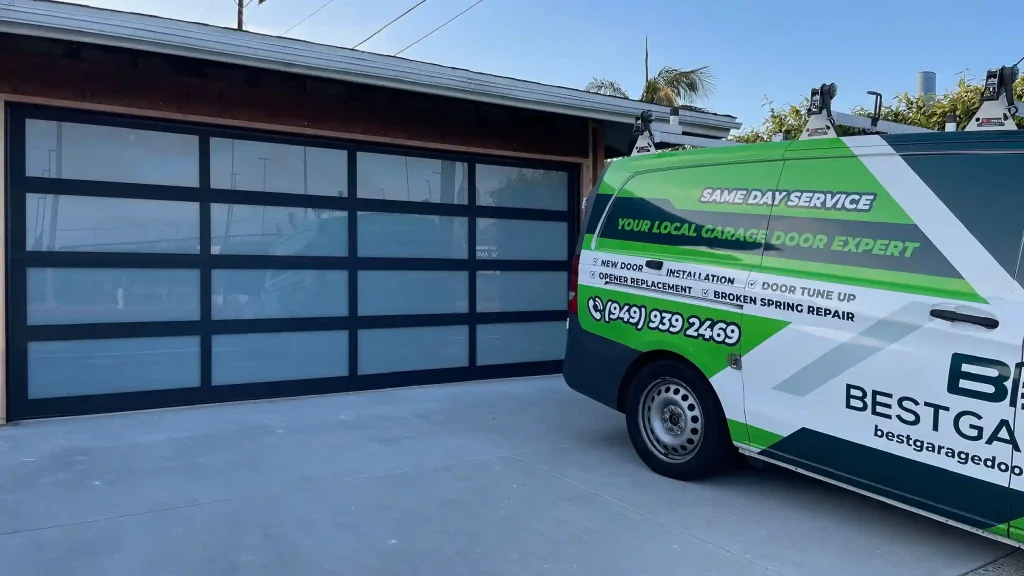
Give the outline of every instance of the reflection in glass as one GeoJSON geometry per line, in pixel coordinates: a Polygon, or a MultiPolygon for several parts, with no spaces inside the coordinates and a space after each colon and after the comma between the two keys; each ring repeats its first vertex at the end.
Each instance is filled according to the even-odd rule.
{"type": "Polygon", "coordinates": [[[211,188],[325,196],[343,197],[347,195],[347,151],[232,139],[210,138],[211,188]]]}
{"type": "Polygon", "coordinates": [[[26,176],[64,179],[194,187],[199,186],[199,153],[198,136],[94,125],[27,119],[26,124],[26,176]]]}
{"type": "Polygon", "coordinates": [[[307,332],[216,335],[212,336],[212,385],[223,385],[344,376],[348,374],[348,333],[344,331],[312,331],[307,332]]]}
{"type": "Polygon", "coordinates": [[[427,215],[360,212],[357,230],[358,238],[358,255],[365,257],[444,258],[468,258],[467,218],[427,215]]]}
{"type": "Polygon", "coordinates": [[[233,270],[212,270],[212,319],[334,317],[345,316],[348,312],[348,271],[326,270],[233,270]]]}
{"type": "Polygon", "coordinates": [[[388,315],[462,313],[468,312],[468,272],[462,271],[360,271],[358,281],[358,302],[360,315],[388,315]]]}
{"type": "Polygon", "coordinates": [[[409,371],[468,366],[468,326],[441,326],[439,327],[426,327],[362,330],[358,331],[358,373],[365,374],[409,371]]]}
{"type": "Polygon", "coordinates": [[[477,223],[477,259],[534,260],[563,260],[567,259],[568,223],[562,222],[478,218],[477,223]]]}
{"type": "Polygon", "coordinates": [[[482,271],[477,273],[477,312],[503,312],[553,310],[567,310],[568,272],[525,271],[482,271]]]}
{"type": "Polygon", "coordinates": [[[195,387],[200,386],[200,338],[196,336],[33,342],[28,343],[28,398],[47,398],[195,387]]]}
{"type": "Polygon", "coordinates": [[[560,360],[564,357],[566,338],[565,321],[549,322],[510,323],[506,324],[482,324],[477,327],[477,365],[483,365],[560,360]]]}
{"type": "Polygon", "coordinates": [[[364,198],[450,204],[466,204],[468,185],[467,163],[405,156],[358,152],[357,160],[358,198],[364,198]]]}
{"type": "Polygon", "coordinates": [[[28,321],[29,325],[199,320],[199,271],[173,269],[49,268],[29,268],[27,272],[28,321]]]}
{"type": "Polygon", "coordinates": [[[346,256],[348,251],[347,212],[338,210],[227,204],[211,204],[212,254],[282,255],[303,256],[346,256]]]}
{"type": "Polygon", "coordinates": [[[199,204],[186,202],[40,194],[26,194],[26,249],[32,251],[162,253],[199,253],[199,204]]]}
{"type": "Polygon", "coordinates": [[[568,172],[540,170],[524,168],[478,164],[476,168],[477,205],[484,206],[557,210],[567,210],[569,194],[568,172]]]}

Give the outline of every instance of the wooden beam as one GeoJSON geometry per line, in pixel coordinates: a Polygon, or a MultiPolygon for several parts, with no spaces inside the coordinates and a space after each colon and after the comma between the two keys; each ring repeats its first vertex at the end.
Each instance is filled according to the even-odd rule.
{"type": "Polygon", "coordinates": [[[576,157],[526,153],[511,151],[497,151],[492,149],[386,137],[376,137],[359,134],[261,122],[242,121],[215,117],[160,111],[122,106],[115,106],[78,101],[4,93],[0,91],[0,98],[11,103],[24,103],[116,114],[122,114],[163,120],[202,123],[221,126],[336,139],[369,142],[388,145],[461,153],[494,155],[512,158],[527,159],[585,165],[588,159],[576,157]]]}
{"type": "Polygon", "coordinates": [[[13,51],[0,60],[0,92],[13,95],[160,112],[163,117],[183,116],[230,120],[242,125],[255,124],[323,132],[345,134],[346,138],[387,143],[407,142],[436,149],[475,150],[482,153],[523,157],[571,158],[576,162],[588,160],[588,120],[471,103],[455,99],[401,92],[377,87],[352,85],[339,96],[318,90],[307,93],[299,76],[258,72],[263,81],[257,83],[166,73],[147,67],[140,69],[121,65],[118,59],[79,61],[54,56],[13,51]]]}

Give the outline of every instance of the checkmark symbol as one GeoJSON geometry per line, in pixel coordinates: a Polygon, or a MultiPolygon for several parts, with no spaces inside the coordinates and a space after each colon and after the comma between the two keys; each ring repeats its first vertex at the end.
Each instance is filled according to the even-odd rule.
{"type": "Polygon", "coordinates": [[[756,280],[754,279],[750,279],[752,280],[748,280],[748,287],[752,288],[756,286],[756,280]]]}
{"type": "Polygon", "coordinates": [[[590,276],[592,278],[594,278],[596,275],[595,271],[591,271],[590,276]]]}
{"type": "Polygon", "coordinates": [[[709,293],[709,290],[707,289],[703,289],[702,292],[702,296],[707,297],[709,293]]]}

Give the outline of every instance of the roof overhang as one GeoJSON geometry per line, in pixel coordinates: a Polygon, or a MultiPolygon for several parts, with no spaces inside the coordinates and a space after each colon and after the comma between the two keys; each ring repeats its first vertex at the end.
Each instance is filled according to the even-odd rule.
{"type": "MultiPolygon", "coordinates": [[[[98,44],[187,57],[443,96],[619,123],[631,123],[642,110],[652,110],[656,118],[668,119],[670,108],[568,88],[548,85],[338,47],[196,23],[45,0],[0,0],[0,32],[98,44]]],[[[742,125],[734,117],[680,109],[679,122],[691,133],[723,138],[742,125]]]]}

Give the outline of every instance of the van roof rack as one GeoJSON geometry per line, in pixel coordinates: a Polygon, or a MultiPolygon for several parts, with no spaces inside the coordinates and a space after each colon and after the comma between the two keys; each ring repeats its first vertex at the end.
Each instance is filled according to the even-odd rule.
{"type": "MultiPolygon", "coordinates": [[[[882,95],[874,90],[867,93],[875,98],[871,116],[862,116],[832,111],[831,105],[838,92],[838,88],[834,82],[812,89],[807,110],[808,121],[799,139],[837,138],[836,127],[840,125],[855,128],[866,134],[907,134],[936,132],[922,127],[881,120],[882,106],[882,95]]],[[[981,104],[972,121],[967,124],[965,131],[1017,130],[1014,119],[1021,112],[1014,100],[1012,86],[1019,77],[1019,67],[1015,65],[988,70],[982,94],[980,98],[981,104]]],[[[668,122],[654,122],[652,111],[646,110],[635,118],[633,132],[636,141],[631,156],[635,156],[657,152],[657,146],[678,146],[715,147],[741,145],[737,142],[683,134],[678,121],[678,108],[672,108],[668,122]]],[[[958,122],[953,114],[946,118],[945,131],[956,131],[958,122]]],[[[781,135],[774,135],[773,141],[782,140],[781,135]]]]}

